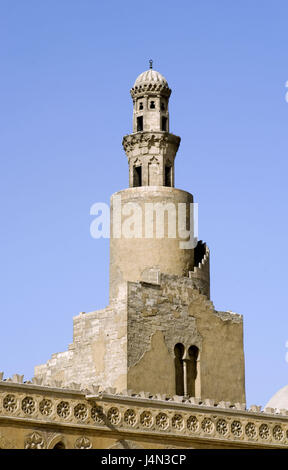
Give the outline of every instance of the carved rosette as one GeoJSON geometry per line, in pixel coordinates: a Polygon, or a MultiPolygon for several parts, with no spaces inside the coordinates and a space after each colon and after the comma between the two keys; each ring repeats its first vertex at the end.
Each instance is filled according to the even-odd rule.
{"type": "Polygon", "coordinates": [[[246,434],[248,438],[254,439],[256,436],[256,427],[254,423],[250,422],[245,426],[245,434],[246,434]]]}
{"type": "Polygon", "coordinates": [[[156,426],[163,430],[166,430],[168,428],[169,424],[169,420],[167,414],[166,414],[162,412],[160,414],[159,412],[157,416],[156,417],[156,426]]]}
{"type": "Polygon", "coordinates": [[[281,441],[284,437],[284,433],[281,426],[280,425],[276,425],[275,427],[274,425],[273,432],[273,436],[276,441],[281,441]]]}
{"type": "Polygon", "coordinates": [[[93,405],[91,409],[91,416],[94,422],[100,424],[104,424],[104,419],[105,417],[103,411],[103,407],[95,405],[93,405]]]}
{"type": "Polygon", "coordinates": [[[216,424],[216,429],[219,434],[224,436],[225,435],[228,433],[228,427],[227,422],[223,419],[219,419],[216,424]]]}
{"type": "Polygon", "coordinates": [[[184,427],[184,420],[181,414],[175,414],[172,418],[172,427],[178,431],[181,431],[184,427]]]}
{"type": "Polygon", "coordinates": [[[3,401],[3,405],[4,409],[10,413],[14,412],[17,408],[17,403],[16,396],[12,394],[7,394],[4,399],[3,401]]]}
{"type": "Polygon", "coordinates": [[[140,421],[141,425],[145,428],[150,428],[153,424],[153,417],[151,413],[152,412],[147,411],[143,411],[140,416],[140,421]]]}
{"type": "Polygon", "coordinates": [[[136,412],[132,409],[128,409],[124,414],[124,422],[130,426],[134,427],[137,421],[137,419],[136,412]]]}
{"type": "Polygon", "coordinates": [[[108,410],[107,417],[108,419],[111,424],[116,425],[120,422],[121,416],[119,411],[117,407],[112,407],[108,410]]]}
{"type": "Polygon", "coordinates": [[[64,418],[64,419],[68,417],[70,413],[70,406],[68,402],[66,401],[61,401],[57,406],[57,413],[59,417],[64,418]]]}
{"type": "Polygon", "coordinates": [[[39,404],[39,409],[41,414],[45,416],[47,416],[51,415],[52,411],[52,401],[48,399],[43,399],[39,404]]]}
{"type": "Polygon", "coordinates": [[[243,431],[242,430],[242,426],[240,421],[236,420],[234,420],[231,425],[231,429],[232,433],[235,437],[240,437],[243,431]]]}
{"type": "Polygon", "coordinates": [[[202,422],[201,425],[201,427],[204,432],[209,434],[212,433],[213,429],[214,429],[214,425],[211,419],[207,417],[205,417],[202,422]]]}
{"type": "Polygon", "coordinates": [[[259,428],[259,435],[262,439],[266,440],[269,439],[270,435],[270,430],[267,424],[261,424],[259,428]]]}
{"type": "Polygon", "coordinates": [[[22,404],[21,407],[25,414],[26,414],[30,415],[34,413],[36,406],[35,402],[33,398],[29,396],[27,396],[22,400],[22,404]]]}
{"type": "Polygon", "coordinates": [[[187,427],[189,431],[193,432],[197,432],[199,428],[199,422],[196,416],[190,416],[187,421],[187,427]]]}
{"type": "Polygon", "coordinates": [[[78,403],[74,408],[74,415],[78,420],[83,421],[88,417],[88,410],[86,405],[82,403],[78,403]]]}

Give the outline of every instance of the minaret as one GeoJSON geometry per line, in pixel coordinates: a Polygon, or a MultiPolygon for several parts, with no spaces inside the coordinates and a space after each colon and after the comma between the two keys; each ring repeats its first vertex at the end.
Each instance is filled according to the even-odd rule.
{"type": "Polygon", "coordinates": [[[133,87],[130,92],[133,100],[133,134],[124,137],[123,142],[123,146],[128,158],[129,166],[129,187],[150,186],[161,186],[174,187],[174,161],[180,142],[180,137],[174,135],[169,133],[169,99],[171,91],[165,78],[158,72],[152,69],[152,61],[150,61],[150,69],[138,76],[133,87]]]}
{"type": "Polygon", "coordinates": [[[133,132],[123,138],[123,146],[128,158],[130,187],[114,194],[111,199],[110,264],[110,303],[104,310],[82,313],[74,318],[73,342],[65,353],[57,353],[45,364],[35,368],[35,377],[45,381],[61,380],[65,383],[98,384],[101,388],[112,387],[119,391],[128,390],[138,393],[177,395],[211,400],[210,405],[220,401],[245,403],[245,387],[242,316],[234,313],[217,311],[210,299],[209,250],[204,242],[195,243],[191,207],[194,199],[190,193],[174,187],[174,162],[180,139],[169,132],[169,115],[168,108],[171,91],[165,78],[151,68],[137,77],[131,92],[133,100],[133,132]],[[186,216],[183,225],[182,214],[186,216]]]}
{"type": "Polygon", "coordinates": [[[129,188],[113,195],[111,199],[110,272],[110,299],[117,297],[120,283],[126,281],[141,281],[144,272],[150,269],[157,269],[164,273],[182,276],[188,276],[194,267],[194,247],[192,242],[184,248],[182,241],[191,239],[190,235],[184,239],[179,222],[179,211],[185,207],[186,215],[185,225],[182,229],[191,229],[193,222],[190,218],[190,205],[193,201],[193,197],[190,193],[174,188],[174,162],[181,138],[169,132],[169,99],[171,92],[166,79],[158,72],[152,69],[152,61],[150,61],[150,68],[139,75],[130,91],[133,102],[133,133],[123,137],[123,146],[128,158],[129,172],[129,188]],[[164,232],[157,233],[157,215],[159,224],[163,216],[165,228],[164,232]],[[124,234],[122,229],[134,223],[134,228],[124,234]],[[120,211],[121,213],[121,230],[120,227],[120,211]]]}

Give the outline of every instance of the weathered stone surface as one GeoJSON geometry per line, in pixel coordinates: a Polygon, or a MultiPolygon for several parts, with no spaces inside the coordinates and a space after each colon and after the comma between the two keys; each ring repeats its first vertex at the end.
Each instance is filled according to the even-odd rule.
{"type": "Polygon", "coordinates": [[[43,378],[39,377],[33,377],[32,379],[32,383],[36,385],[42,385],[43,381],[43,378]]]}
{"type": "Polygon", "coordinates": [[[270,407],[265,407],[264,410],[265,413],[270,414],[274,414],[276,410],[274,408],[270,407]]]}
{"type": "Polygon", "coordinates": [[[164,393],[175,395],[175,363],[174,346],[179,343],[183,344],[187,351],[192,344],[199,349],[198,374],[195,393],[203,399],[213,396],[216,401],[230,401],[243,403],[245,399],[244,384],[244,363],[242,337],[242,317],[236,314],[217,312],[212,303],[193,286],[193,280],[186,277],[161,274],[161,281],[156,290],[152,284],[129,282],[122,290],[122,297],[113,301],[111,305],[103,310],[79,315],[74,318],[73,344],[67,352],[54,354],[47,364],[35,368],[35,377],[42,378],[44,382],[58,381],[67,386],[73,382],[87,386],[97,381],[103,388],[112,387],[119,391],[129,388],[138,391],[145,390],[153,394],[164,393]]]}
{"type": "Polygon", "coordinates": [[[199,293],[193,286],[193,281],[187,277],[182,277],[162,274],[160,286],[156,289],[151,286],[138,283],[128,283],[128,382],[128,386],[137,390],[145,385],[148,391],[175,394],[175,383],[174,348],[177,343],[183,344],[187,349],[192,345],[197,346],[200,352],[198,381],[196,377],[196,395],[206,398],[215,397],[216,401],[225,400],[245,402],[244,377],[243,332],[242,317],[236,314],[217,312],[212,303],[206,296],[199,293]],[[156,308],[158,314],[149,316],[146,312],[156,308]],[[174,311],[178,311],[178,315],[175,319],[174,311]]]}
{"type": "Polygon", "coordinates": [[[97,383],[104,388],[113,386],[120,390],[127,388],[126,377],[126,367],[127,329],[126,296],[118,299],[105,309],[98,311],[79,315],[74,317],[73,342],[68,351],[54,354],[50,360],[45,364],[35,367],[35,378],[41,379],[45,382],[53,380],[57,380],[61,381],[63,386],[67,386],[74,382],[78,385],[86,386],[97,383]],[[119,332],[122,328],[122,335],[119,339],[119,332]]]}
{"type": "Polygon", "coordinates": [[[235,403],[235,409],[242,410],[246,410],[246,404],[244,403],[235,403]]]}
{"type": "Polygon", "coordinates": [[[12,377],[12,381],[16,383],[23,383],[24,375],[16,374],[15,373],[12,377]]]}
{"type": "Polygon", "coordinates": [[[249,409],[249,411],[258,412],[260,413],[261,412],[261,408],[263,407],[256,405],[251,405],[249,409]]]}

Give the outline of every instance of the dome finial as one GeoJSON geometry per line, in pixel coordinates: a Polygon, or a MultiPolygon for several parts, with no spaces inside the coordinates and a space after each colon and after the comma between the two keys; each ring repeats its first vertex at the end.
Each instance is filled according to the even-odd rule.
{"type": "Polygon", "coordinates": [[[153,60],[151,59],[149,60],[150,68],[151,70],[153,67],[153,60]]]}

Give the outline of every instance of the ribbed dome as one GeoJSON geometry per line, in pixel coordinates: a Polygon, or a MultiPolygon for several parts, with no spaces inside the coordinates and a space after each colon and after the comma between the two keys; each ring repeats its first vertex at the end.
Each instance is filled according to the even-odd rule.
{"type": "Polygon", "coordinates": [[[138,76],[134,84],[134,87],[138,87],[141,85],[149,83],[158,84],[160,84],[168,87],[168,84],[166,79],[158,71],[151,69],[149,69],[138,76]]]}
{"type": "Polygon", "coordinates": [[[288,409],[288,385],[286,385],[273,395],[266,405],[266,407],[268,407],[280,409],[288,409]]]}

